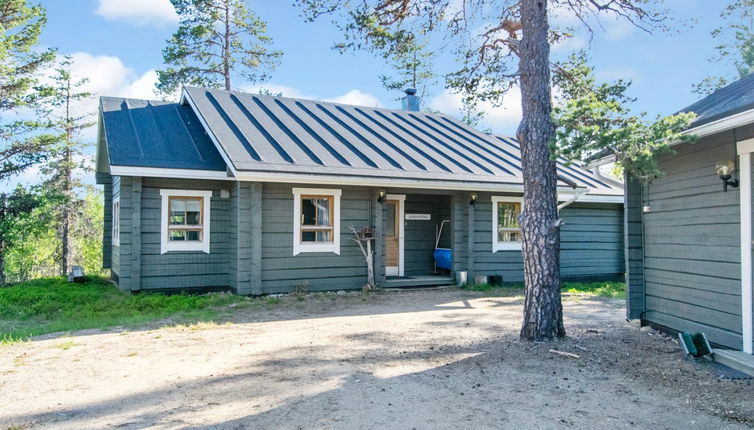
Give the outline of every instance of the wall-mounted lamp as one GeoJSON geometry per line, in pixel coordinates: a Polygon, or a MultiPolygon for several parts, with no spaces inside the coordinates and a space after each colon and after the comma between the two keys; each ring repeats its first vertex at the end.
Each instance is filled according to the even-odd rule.
{"type": "Polygon", "coordinates": [[[478,198],[478,194],[475,192],[473,192],[472,194],[471,192],[469,204],[473,206],[474,205],[478,198]]]}
{"type": "Polygon", "coordinates": [[[378,197],[377,201],[380,203],[383,203],[386,198],[386,192],[384,189],[380,189],[378,192],[378,197]]]}
{"type": "Polygon", "coordinates": [[[727,192],[728,186],[735,188],[739,187],[739,181],[736,179],[731,179],[732,174],[735,170],[735,162],[728,160],[718,162],[715,167],[715,171],[723,182],[723,188],[724,192],[727,192]]]}

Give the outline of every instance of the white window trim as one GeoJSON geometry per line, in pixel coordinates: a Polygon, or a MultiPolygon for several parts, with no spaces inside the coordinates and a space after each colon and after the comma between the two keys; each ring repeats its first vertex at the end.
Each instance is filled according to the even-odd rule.
{"type": "Polygon", "coordinates": [[[212,195],[212,191],[192,190],[160,189],[161,201],[161,227],[160,231],[161,241],[161,254],[174,251],[201,251],[208,254],[210,253],[210,202],[212,195]],[[182,242],[176,241],[172,242],[168,240],[168,223],[169,197],[203,197],[202,237],[202,241],[188,242],[182,242]]]}
{"type": "Polygon", "coordinates": [[[498,203],[501,202],[520,203],[522,211],[524,206],[524,202],[523,197],[503,196],[492,196],[492,252],[502,251],[521,250],[522,248],[520,242],[502,242],[498,241],[497,221],[498,219],[498,203]]]}
{"type": "Polygon", "coordinates": [[[117,246],[121,245],[120,244],[120,200],[119,196],[113,199],[111,216],[112,218],[112,226],[111,233],[112,245],[117,246]],[[116,212],[118,213],[116,217],[116,212]],[[116,210],[117,205],[117,212],[116,210]]]}
{"type": "Polygon", "coordinates": [[[342,192],[340,189],[306,188],[298,188],[294,187],[292,190],[294,198],[293,213],[293,254],[294,256],[304,252],[317,252],[321,253],[330,252],[340,255],[340,199],[342,192]],[[321,195],[333,197],[333,242],[329,243],[301,243],[301,195],[321,195]]]}

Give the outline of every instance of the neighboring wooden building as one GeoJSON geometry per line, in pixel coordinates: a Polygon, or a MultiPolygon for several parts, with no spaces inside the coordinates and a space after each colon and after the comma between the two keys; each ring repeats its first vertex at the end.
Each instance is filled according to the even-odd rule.
{"type": "MultiPolygon", "coordinates": [[[[521,209],[522,182],[518,142],[510,138],[483,134],[449,117],[406,110],[389,110],[198,88],[185,88],[180,104],[105,97],[101,99],[97,178],[105,190],[104,266],[112,269],[112,277],[124,291],[208,288],[231,289],[242,295],[287,292],[300,285],[312,290],[356,289],[366,284],[366,264],[348,228],[374,226],[376,280],[383,286],[439,285],[452,283],[454,271],[468,271],[470,280],[475,275],[500,275],[505,282],[522,282],[523,274],[517,216],[521,209]]],[[[558,163],[560,200],[578,199],[562,210],[562,276],[572,279],[623,279],[622,186],[578,166],[558,163]]],[[[419,105],[413,93],[407,95],[406,106],[419,105]]]]}
{"type": "Polygon", "coordinates": [[[752,286],[751,257],[752,241],[751,154],[754,150],[754,74],[716,92],[683,110],[697,113],[697,118],[688,131],[699,138],[696,142],[674,145],[675,153],[661,160],[660,165],[664,175],[647,185],[629,182],[626,188],[625,220],[626,270],[628,289],[627,318],[678,331],[704,331],[712,342],[752,353],[752,286]],[[725,190],[719,167],[730,163],[732,177],[725,190]]]}

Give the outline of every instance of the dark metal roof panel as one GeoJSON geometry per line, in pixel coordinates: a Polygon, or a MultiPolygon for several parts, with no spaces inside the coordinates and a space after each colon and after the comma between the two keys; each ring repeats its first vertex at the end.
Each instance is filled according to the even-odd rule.
{"type": "MultiPolygon", "coordinates": [[[[345,175],[368,177],[490,182],[522,184],[520,150],[514,138],[487,135],[447,116],[419,112],[346,105],[333,103],[201,88],[184,88],[185,94],[228,157],[237,171],[345,175]]],[[[558,172],[564,179],[559,184],[565,186],[570,181],[589,188],[620,193],[621,188],[602,181],[592,173],[575,164],[567,165],[564,160],[558,160],[558,172]]]]}
{"type": "Polygon", "coordinates": [[[175,103],[108,97],[100,97],[100,112],[110,165],[142,167],[211,170],[224,171],[227,166],[191,108],[175,103]]]}
{"type": "Polygon", "coordinates": [[[680,112],[693,112],[697,114],[695,121],[691,124],[691,128],[695,127],[742,112],[747,110],[754,109],[754,74],[750,74],[716,91],[704,98],[681,110],[680,112]]]}

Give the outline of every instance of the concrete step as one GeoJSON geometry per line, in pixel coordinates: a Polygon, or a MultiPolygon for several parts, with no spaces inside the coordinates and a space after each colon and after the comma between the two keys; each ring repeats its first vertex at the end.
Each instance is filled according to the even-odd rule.
{"type": "Polygon", "coordinates": [[[727,366],[754,377],[754,355],[748,354],[741,351],[733,350],[713,349],[713,358],[718,362],[727,366]]]}

